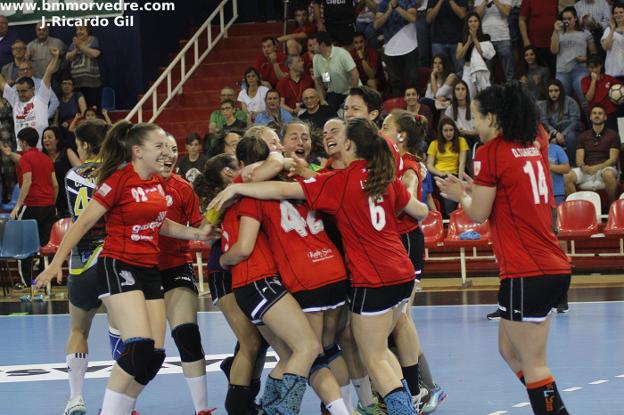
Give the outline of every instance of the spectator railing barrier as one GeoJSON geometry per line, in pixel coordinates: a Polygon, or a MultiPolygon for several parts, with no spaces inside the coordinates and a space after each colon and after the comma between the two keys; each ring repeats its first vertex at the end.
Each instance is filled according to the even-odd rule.
{"type": "Polygon", "coordinates": [[[211,14],[179,53],[124,119],[131,121],[136,114],[138,122],[153,122],[176,95],[182,93],[182,87],[222,37],[227,37],[227,31],[238,17],[238,9],[237,0],[223,0],[211,14]],[[158,94],[160,86],[166,82],[166,97],[160,104],[158,101],[158,94]],[[151,117],[144,121],[143,106],[151,100],[151,117]],[[232,15],[229,21],[225,23],[225,10],[229,2],[232,8],[232,15]],[[214,36],[213,29],[213,20],[218,16],[219,21],[218,32],[214,36]],[[180,78],[174,87],[173,72],[180,73],[180,78]],[[187,52],[193,47],[193,55],[187,63],[187,52]],[[205,45],[200,41],[203,35],[206,39],[205,45]],[[200,47],[205,48],[200,53],[200,47]]]}

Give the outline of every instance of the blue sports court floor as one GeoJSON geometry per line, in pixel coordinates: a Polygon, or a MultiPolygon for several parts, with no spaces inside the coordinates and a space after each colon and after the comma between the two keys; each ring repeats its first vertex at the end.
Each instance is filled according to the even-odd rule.
{"type": "MultiPolygon", "coordinates": [[[[492,304],[466,306],[419,306],[412,309],[435,379],[448,392],[449,397],[436,413],[442,415],[520,415],[532,414],[525,391],[504,364],[497,351],[497,335],[498,323],[486,320],[484,315],[493,310],[492,304]]],[[[553,316],[549,350],[549,361],[570,414],[624,414],[624,301],[571,303],[569,314],[553,316]]],[[[0,332],[4,338],[0,341],[0,414],[43,415],[62,414],[68,393],[64,360],[64,350],[68,329],[68,315],[36,315],[32,316],[0,316],[0,332]]],[[[161,372],[140,397],[137,409],[144,415],[179,414],[193,414],[193,408],[177,359],[178,354],[172,341],[168,338],[166,346],[169,357],[161,372]]],[[[225,377],[218,371],[219,360],[232,350],[234,339],[222,315],[217,312],[203,312],[199,317],[204,347],[209,359],[208,376],[210,401],[218,408],[217,414],[226,414],[223,405],[226,389],[225,377]]],[[[106,332],[107,327],[105,315],[98,315],[93,325],[90,343],[91,368],[85,386],[85,396],[90,414],[96,414],[101,402],[110,363],[106,332]]],[[[301,414],[319,414],[318,398],[308,388],[301,414]]]]}

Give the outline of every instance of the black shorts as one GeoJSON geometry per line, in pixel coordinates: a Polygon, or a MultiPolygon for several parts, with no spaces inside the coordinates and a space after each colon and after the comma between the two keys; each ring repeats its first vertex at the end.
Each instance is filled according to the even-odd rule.
{"type": "Polygon", "coordinates": [[[208,280],[211,298],[212,298],[213,304],[217,304],[220,299],[229,294],[232,293],[232,276],[230,271],[217,271],[210,274],[208,280]]]}
{"type": "Polygon", "coordinates": [[[398,306],[410,299],[414,285],[414,280],[405,283],[375,288],[363,287],[351,287],[349,291],[349,308],[351,312],[363,315],[377,315],[382,314],[397,306],[398,306]]]}
{"type": "Polygon", "coordinates": [[[70,274],[68,277],[68,298],[70,303],[74,306],[86,311],[99,308],[102,303],[98,297],[97,282],[98,276],[97,263],[79,274],[70,274]]]}
{"type": "Polygon", "coordinates": [[[313,290],[303,291],[297,292],[292,294],[293,296],[299,304],[304,313],[309,313],[335,309],[345,304],[349,287],[348,279],[338,282],[326,285],[313,290]]]}
{"type": "Polygon", "coordinates": [[[143,292],[146,300],[160,299],[164,298],[164,293],[160,273],[156,267],[151,268],[138,266],[130,264],[108,257],[104,257],[100,256],[98,260],[98,271],[97,290],[99,299],[111,295],[138,290],[143,292]]]}
{"type": "Polygon", "coordinates": [[[271,276],[241,287],[234,289],[234,294],[237,302],[240,308],[253,324],[258,325],[262,325],[262,319],[265,313],[278,301],[288,293],[278,276],[271,276]]]}
{"type": "Polygon", "coordinates": [[[198,290],[196,286],[196,278],[192,264],[186,264],[160,271],[161,275],[162,284],[165,293],[175,288],[187,288],[198,294],[198,290]]]}
{"type": "Polygon", "coordinates": [[[424,256],[425,246],[424,235],[420,227],[419,227],[409,232],[407,232],[401,235],[401,240],[414,267],[416,272],[416,278],[420,279],[424,266],[424,256]]]}
{"type": "Polygon", "coordinates": [[[543,322],[548,316],[557,306],[567,292],[570,284],[570,275],[549,275],[547,276],[503,279],[500,284],[498,296],[498,307],[501,313],[501,318],[512,321],[533,322],[543,322]]]}

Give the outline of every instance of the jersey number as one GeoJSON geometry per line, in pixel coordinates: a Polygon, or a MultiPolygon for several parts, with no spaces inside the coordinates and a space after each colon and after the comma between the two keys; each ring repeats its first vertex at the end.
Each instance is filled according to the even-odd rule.
{"type": "Polygon", "coordinates": [[[131,193],[134,199],[137,203],[142,202],[147,202],[148,200],[147,196],[143,188],[137,187],[139,188],[133,188],[131,189],[131,193]]]}
{"type": "Polygon", "coordinates": [[[322,221],[316,219],[314,211],[309,211],[306,219],[304,220],[297,209],[288,201],[280,201],[281,223],[282,229],[287,233],[294,230],[302,237],[306,237],[308,234],[307,227],[312,235],[316,235],[325,228],[322,221]]]}
{"type": "Polygon", "coordinates": [[[378,204],[383,202],[383,196],[378,196],[374,201],[372,197],[368,197],[368,201],[372,224],[375,230],[380,231],[385,227],[386,223],[385,210],[378,204]]]}
{"type": "Polygon", "coordinates": [[[88,204],[89,202],[88,196],[88,192],[86,187],[81,187],[78,191],[74,205],[74,214],[76,217],[80,215],[84,210],[88,204]]]}
{"type": "Polygon", "coordinates": [[[544,170],[542,163],[538,161],[539,162],[532,163],[531,161],[527,161],[523,167],[523,171],[529,176],[530,180],[535,204],[540,204],[542,201],[543,196],[543,203],[548,203],[548,188],[544,170]],[[534,165],[535,163],[537,166],[537,175],[536,177],[534,165]]]}

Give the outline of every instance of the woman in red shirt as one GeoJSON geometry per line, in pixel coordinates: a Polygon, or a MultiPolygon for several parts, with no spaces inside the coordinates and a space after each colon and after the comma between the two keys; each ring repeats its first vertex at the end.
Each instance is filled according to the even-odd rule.
{"type": "Polygon", "coordinates": [[[65,236],[52,262],[37,279],[37,286],[44,286],[61,268],[63,261],[88,230],[104,215],[106,223],[106,237],[98,262],[98,277],[97,286],[99,297],[105,305],[110,319],[118,328],[125,343],[125,352],[117,359],[108,382],[101,411],[102,415],[130,413],[141,390],[157,373],[164,359],[165,309],[160,274],[157,268],[159,251],[158,234],[181,239],[208,239],[211,233],[211,225],[198,229],[185,226],[166,219],[167,205],[161,175],[164,167],[164,160],[170,156],[166,133],[154,124],[134,124],[121,120],[108,132],[101,149],[102,163],[97,177],[98,188],[89,204],[65,236]]]}
{"type": "Polygon", "coordinates": [[[472,103],[475,125],[484,144],[477,152],[474,163],[475,178],[470,195],[466,190],[466,184],[450,174],[446,179],[436,178],[442,192],[451,199],[460,202],[468,215],[476,221],[490,220],[494,253],[500,268],[501,283],[498,296],[499,309],[501,316],[499,339],[499,349],[504,359],[525,385],[535,414],[568,414],[561,399],[551,372],[546,363],[547,338],[549,326],[548,317],[569,289],[571,269],[568,258],[560,247],[551,227],[551,206],[552,185],[547,179],[549,168],[535,143],[538,132],[538,120],[535,107],[531,99],[518,83],[514,82],[499,86],[494,86],[482,91],[472,103]]]}
{"type": "Polygon", "coordinates": [[[402,210],[419,220],[427,215],[427,207],[409,194],[401,182],[396,179],[396,163],[385,139],[379,137],[377,129],[369,120],[355,118],[348,121],[342,157],[349,166],[345,169],[331,172],[293,183],[281,182],[270,182],[233,185],[223,191],[213,202],[213,206],[219,207],[225,202],[238,195],[263,199],[305,199],[311,208],[325,211],[335,216],[343,241],[346,253],[346,263],[351,275],[351,287],[348,294],[350,304],[352,329],[363,360],[369,373],[383,398],[390,414],[405,413],[415,413],[410,393],[401,380],[402,376],[398,362],[388,349],[387,339],[402,312],[402,307],[409,298],[414,284],[415,270],[400,240],[396,220],[396,213],[402,210]]]}

